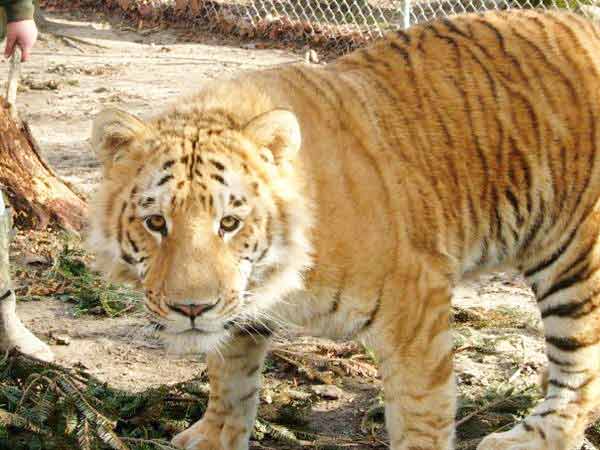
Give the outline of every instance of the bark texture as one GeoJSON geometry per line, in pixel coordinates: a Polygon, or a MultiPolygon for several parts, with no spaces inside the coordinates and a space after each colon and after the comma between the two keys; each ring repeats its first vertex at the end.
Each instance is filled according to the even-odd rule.
{"type": "Polygon", "coordinates": [[[87,209],[85,201],[67,184],[58,177],[44,160],[26,122],[17,123],[12,119],[6,101],[0,97],[0,188],[8,195],[8,201],[15,212],[14,220],[17,226],[25,228],[44,229],[49,226],[74,231],[80,231],[84,225],[87,209]]]}

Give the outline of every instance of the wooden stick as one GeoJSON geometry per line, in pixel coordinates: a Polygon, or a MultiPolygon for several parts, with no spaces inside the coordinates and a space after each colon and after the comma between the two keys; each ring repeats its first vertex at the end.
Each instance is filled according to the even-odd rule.
{"type": "Polygon", "coordinates": [[[16,104],[16,98],[21,72],[21,49],[16,45],[14,51],[10,59],[10,64],[6,97],[11,117],[17,123],[19,123],[19,119],[16,104]]]}

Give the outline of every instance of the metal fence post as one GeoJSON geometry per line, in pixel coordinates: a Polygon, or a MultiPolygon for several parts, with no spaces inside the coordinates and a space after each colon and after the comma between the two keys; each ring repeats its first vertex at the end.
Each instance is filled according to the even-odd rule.
{"type": "Polygon", "coordinates": [[[403,3],[404,9],[403,15],[404,23],[404,27],[405,31],[409,26],[410,28],[410,0],[404,0],[404,5],[403,3]]]}

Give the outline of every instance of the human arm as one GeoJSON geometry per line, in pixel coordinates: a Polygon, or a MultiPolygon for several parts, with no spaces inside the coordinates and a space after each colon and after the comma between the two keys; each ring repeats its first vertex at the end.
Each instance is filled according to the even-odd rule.
{"type": "Polygon", "coordinates": [[[14,51],[15,45],[18,45],[22,51],[22,60],[27,61],[37,38],[37,28],[33,20],[34,6],[32,0],[0,0],[0,6],[5,8],[7,19],[7,29],[6,38],[5,57],[10,57],[14,51]]]}

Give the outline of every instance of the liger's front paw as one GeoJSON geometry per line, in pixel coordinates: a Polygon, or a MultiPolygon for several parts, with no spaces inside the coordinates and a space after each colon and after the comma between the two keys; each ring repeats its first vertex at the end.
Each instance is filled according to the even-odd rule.
{"type": "Polygon", "coordinates": [[[175,447],[187,450],[224,450],[220,443],[220,439],[221,427],[215,425],[211,426],[200,421],[184,431],[176,435],[171,442],[175,447]]]}

